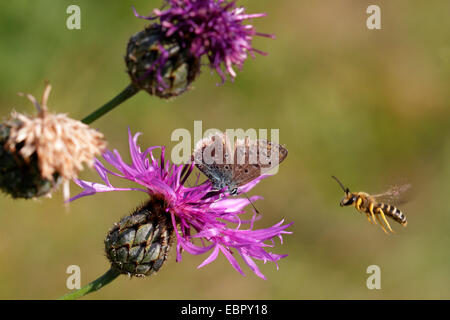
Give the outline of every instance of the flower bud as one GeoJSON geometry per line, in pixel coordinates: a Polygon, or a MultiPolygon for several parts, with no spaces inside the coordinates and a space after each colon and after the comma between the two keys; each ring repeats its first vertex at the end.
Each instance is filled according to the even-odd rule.
{"type": "Polygon", "coordinates": [[[190,86],[200,72],[200,59],[195,57],[190,53],[189,48],[183,48],[179,43],[175,37],[168,37],[164,35],[159,25],[153,25],[131,37],[128,44],[125,60],[128,72],[133,84],[139,88],[146,91],[150,94],[163,98],[169,98],[177,96],[190,89],[190,86]]]}
{"type": "Polygon", "coordinates": [[[136,210],[130,215],[125,217],[115,224],[108,234],[105,241],[105,247],[106,255],[114,269],[130,276],[145,277],[150,275],[159,270],[167,259],[174,237],[174,229],[171,222],[170,215],[164,210],[164,202],[154,198],[147,203],[136,210]]]}

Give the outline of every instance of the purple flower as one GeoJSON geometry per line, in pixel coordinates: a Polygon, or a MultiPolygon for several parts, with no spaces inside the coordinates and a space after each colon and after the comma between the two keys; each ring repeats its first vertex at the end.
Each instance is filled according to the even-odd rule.
{"type": "Polygon", "coordinates": [[[154,9],[153,14],[147,17],[141,16],[135,11],[135,16],[148,20],[154,20],[158,19],[162,29],[167,37],[175,36],[183,48],[188,48],[197,59],[206,54],[209,60],[210,67],[217,71],[224,83],[227,72],[233,80],[236,76],[233,66],[237,66],[240,70],[249,53],[253,57],[255,52],[263,55],[267,54],[252,47],[253,36],[262,36],[272,38],[275,36],[257,32],[251,24],[244,24],[245,20],[262,17],[267,14],[245,14],[245,7],[237,7],[235,0],[165,0],[166,3],[162,10],[154,9]],[[221,69],[224,65],[225,72],[221,69]]]}
{"type": "MultiPolygon", "coordinates": [[[[194,164],[182,165],[175,165],[165,160],[165,147],[151,147],[142,152],[137,143],[139,133],[133,136],[129,129],[129,144],[132,163],[128,164],[123,161],[117,150],[104,152],[103,159],[115,168],[116,172],[109,170],[97,159],[95,167],[104,184],[78,180],[74,181],[85,190],[70,200],[102,192],[132,190],[141,191],[164,200],[165,210],[170,216],[173,226],[176,231],[177,247],[177,261],[181,261],[183,250],[195,255],[199,255],[207,252],[212,251],[199,267],[205,266],[215,260],[220,252],[224,254],[231,264],[239,273],[244,274],[233,252],[237,252],[257,276],[266,279],[253,260],[258,260],[275,262],[287,256],[272,253],[265,250],[275,246],[273,238],[278,237],[282,243],[282,235],[292,233],[285,230],[293,223],[283,225],[284,220],[266,229],[255,230],[254,225],[256,214],[249,220],[242,220],[239,216],[245,213],[244,209],[250,202],[245,198],[230,197],[226,193],[214,192],[209,181],[198,185],[199,175],[195,185],[191,187],[183,186],[192,172],[194,164]],[[112,185],[109,180],[109,175],[118,177],[138,183],[143,188],[119,188],[112,185]],[[161,155],[159,161],[154,156],[155,149],[161,149],[161,155]],[[245,225],[249,227],[243,229],[245,225]]],[[[265,177],[263,176],[241,187],[241,191],[249,191],[265,177]]],[[[254,202],[262,197],[254,196],[249,199],[254,202]]]]}

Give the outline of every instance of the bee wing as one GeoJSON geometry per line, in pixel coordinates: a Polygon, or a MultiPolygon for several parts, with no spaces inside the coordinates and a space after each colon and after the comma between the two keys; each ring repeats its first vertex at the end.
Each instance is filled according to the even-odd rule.
{"type": "Polygon", "coordinates": [[[403,184],[405,185],[400,185],[392,186],[391,188],[384,192],[379,194],[372,195],[372,197],[376,199],[377,201],[386,203],[390,204],[399,205],[408,202],[410,199],[410,194],[405,191],[407,191],[411,188],[411,184],[403,184]]]}

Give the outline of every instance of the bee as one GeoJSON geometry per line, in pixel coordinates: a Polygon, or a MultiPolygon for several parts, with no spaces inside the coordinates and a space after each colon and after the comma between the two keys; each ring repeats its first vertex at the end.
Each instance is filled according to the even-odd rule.
{"type": "Polygon", "coordinates": [[[357,210],[366,214],[368,221],[372,224],[377,224],[377,220],[385,233],[389,233],[385,228],[385,225],[390,232],[394,233],[386,217],[387,216],[405,227],[407,226],[407,221],[405,216],[394,204],[404,202],[399,200],[399,195],[409,189],[411,185],[407,184],[399,186],[395,186],[383,193],[374,195],[363,192],[350,192],[349,188],[344,187],[342,183],[334,176],[331,177],[336,180],[345,193],[345,195],[340,202],[340,206],[347,206],[354,205],[357,210]]]}

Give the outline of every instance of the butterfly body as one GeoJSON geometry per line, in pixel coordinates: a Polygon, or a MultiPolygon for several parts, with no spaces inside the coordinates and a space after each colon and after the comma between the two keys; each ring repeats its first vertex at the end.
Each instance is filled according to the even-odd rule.
{"type": "Polygon", "coordinates": [[[231,170],[224,166],[212,164],[207,166],[200,164],[196,166],[199,168],[199,169],[211,182],[214,190],[218,191],[227,188],[231,195],[237,193],[237,183],[233,181],[233,176],[231,170]]]}

